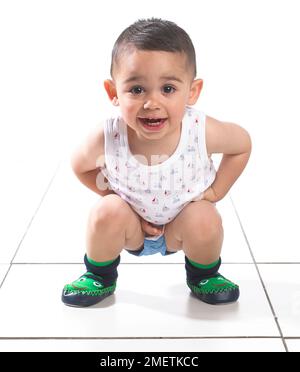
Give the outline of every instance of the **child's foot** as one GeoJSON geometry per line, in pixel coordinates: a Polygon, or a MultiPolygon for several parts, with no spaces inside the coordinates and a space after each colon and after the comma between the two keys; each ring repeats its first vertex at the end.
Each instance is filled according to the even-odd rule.
{"type": "Polygon", "coordinates": [[[69,284],[65,285],[62,294],[62,301],[67,305],[72,306],[85,307],[93,305],[99,302],[114,292],[116,287],[116,282],[109,286],[105,286],[101,277],[96,275],[89,272],[87,272],[76,280],[69,284]]]}
{"type": "Polygon", "coordinates": [[[214,277],[212,277],[200,280],[196,285],[188,282],[187,283],[193,294],[199,299],[209,304],[223,304],[237,301],[239,297],[239,286],[223,277],[221,274],[217,273],[214,277]]]}

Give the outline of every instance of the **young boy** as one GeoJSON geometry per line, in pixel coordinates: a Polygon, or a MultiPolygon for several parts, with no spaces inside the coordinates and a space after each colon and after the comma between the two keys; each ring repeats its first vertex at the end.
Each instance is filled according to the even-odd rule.
{"type": "Polygon", "coordinates": [[[210,305],[236,301],[239,296],[239,287],[222,276],[218,271],[221,264],[220,254],[223,240],[222,220],[214,204],[224,197],[245,168],[251,152],[251,141],[248,133],[236,124],[220,122],[190,107],[196,103],[202,88],[203,81],[196,78],[196,60],[193,44],[186,32],[172,22],[153,18],[136,22],[123,31],[115,43],[112,54],[111,71],[112,80],[105,80],[104,85],[112,104],[120,107],[120,115],[109,119],[93,132],[72,157],[72,167],[79,180],[89,188],[102,196],[90,213],[87,231],[87,253],[84,258],[87,272],[78,279],[64,287],[62,297],[63,303],[73,306],[89,306],[95,304],[113,293],[116,287],[117,267],[120,262],[120,252],[124,249],[137,256],[159,253],[167,255],[184,250],[187,284],[196,297],[210,305]],[[223,153],[223,158],[216,173],[211,158],[211,153],[223,153]]]}

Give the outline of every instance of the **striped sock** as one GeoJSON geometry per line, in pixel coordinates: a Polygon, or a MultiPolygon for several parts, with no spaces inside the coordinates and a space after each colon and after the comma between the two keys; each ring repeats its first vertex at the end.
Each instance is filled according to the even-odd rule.
{"type": "Polygon", "coordinates": [[[87,256],[86,257],[88,262],[93,265],[99,267],[107,266],[113,263],[116,260],[111,260],[107,261],[99,262],[93,260],[87,256]]]}
{"type": "Polygon", "coordinates": [[[84,262],[88,272],[90,272],[101,277],[104,281],[106,285],[110,285],[117,280],[118,275],[117,268],[120,262],[120,256],[119,256],[114,260],[107,261],[103,262],[97,262],[92,260],[85,255],[84,258],[84,262]]]}
{"type": "Polygon", "coordinates": [[[188,261],[195,267],[201,269],[210,269],[214,267],[218,264],[220,259],[217,260],[211,263],[212,264],[205,265],[195,262],[188,258],[188,261]]]}
{"type": "Polygon", "coordinates": [[[204,265],[199,263],[197,263],[189,259],[185,256],[185,265],[187,277],[188,282],[192,283],[196,283],[203,278],[206,278],[215,276],[218,272],[218,270],[221,264],[221,258],[220,258],[216,261],[208,265],[204,265]]]}

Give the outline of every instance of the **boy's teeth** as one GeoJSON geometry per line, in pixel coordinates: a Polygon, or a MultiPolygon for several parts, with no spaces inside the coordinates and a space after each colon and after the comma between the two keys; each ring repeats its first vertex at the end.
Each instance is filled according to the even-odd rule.
{"type": "Polygon", "coordinates": [[[146,118],[142,119],[145,124],[152,126],[159,125],[161,123],[162,119],[151,119],[146,118]]]}

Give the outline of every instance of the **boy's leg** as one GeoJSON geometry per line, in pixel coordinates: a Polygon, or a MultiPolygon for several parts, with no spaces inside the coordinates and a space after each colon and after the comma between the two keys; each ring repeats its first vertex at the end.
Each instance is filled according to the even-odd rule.
{"type": "Polygon", "coordinates": [[[109,195],[102,198],[92,210],[88,221],[87,236],[87,254],[84,261],[87,269],[86,273],[76,280],[64,287],[62,295],[62,300],[65,304],[73,306],[89,306],[97,303],[114,292],[118,275],[117,270],[120,260],[119,254],[124,247],[131,249],[139,249],[143,242],[144,238],[139,218],[126,202],[116,195],[109,195]]]}
{"type": "Polygon", "coordinates": [[[122,250],[125,246],[130,250],[136,250],[140,248],[144,241],[144,234],[141,227],[140,218],[124,200],[117,195],[108,195],[103,198],[95,205],[90,214],[87,229],[87,256],[94,261],[101,262],[112,260],[117,258],[122,250]]]}
{"type": "Polygon", "coordinates": [[[175,219],[166,226],[165,231],[165,238],[168,251],[183,249],[186,259],[187,282],[190,288],[195,295],[202,300],[212,304],[236,301],[239,296],[239,291],[238,286],[224,278],[218,272],[221,263],[220,256],[223,240],[223,230],[221,217],[213,203],[203,200],[188,204],[175,219]]]}
{"type": "Polygon", "coordinates": [[[183,249],[187,257],[196,262],[200,262],[203,264],[209,264],[217,260],[220,256],[223,240],[223,230],[221,217],[213,203],[204,200],[202,201],[192,202],[185,207],[172,222],[166,225],[165,230],[165,238],[168,251],[181,250],[183,249]]]}

